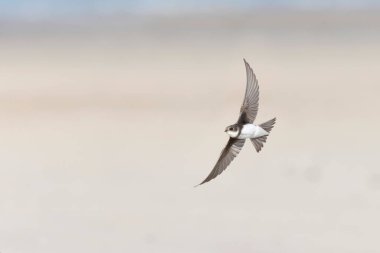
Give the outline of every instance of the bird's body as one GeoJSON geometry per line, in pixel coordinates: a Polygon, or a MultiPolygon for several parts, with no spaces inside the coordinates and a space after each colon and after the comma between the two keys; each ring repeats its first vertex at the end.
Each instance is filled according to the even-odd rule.
{"type": "Polygon", "coordinates": [[[238,129],[238,131],[225,130],[230,137],[240,139],[247,139],[256,138],[269,135],[269,133],[263,129],[263,128],[258,125],[252,124],[246,124],[242,125],[237,125],[238,129]]]}
{"type": "Polygon", "coordinates": [[[274,118],[264,123],[257,125],[253,123],[258,113],[259,90],[258,81],[252,69],[246,61],[244,60],[247,76],[247,80],[245,96],[240,110],[240,114],[237,123],[229,126],[224,130],[230,137],[230,138],[226,146],[223,150],[215,166],[208,176],[201,184],[208,182],[221,174],[238,154],[244,145],[246,139],[250,139],[257,152],[261,150],[269,134],[275,123],[276,119],[274,118]]]}

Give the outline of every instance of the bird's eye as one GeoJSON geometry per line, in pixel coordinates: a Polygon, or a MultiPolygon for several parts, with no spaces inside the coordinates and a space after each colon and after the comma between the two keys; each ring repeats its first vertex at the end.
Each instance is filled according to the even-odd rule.
{"type": "Polygon", "coordinates": [[[231,131],[235,130],[231,127],[231,128],[228,129],[231,131]]]}

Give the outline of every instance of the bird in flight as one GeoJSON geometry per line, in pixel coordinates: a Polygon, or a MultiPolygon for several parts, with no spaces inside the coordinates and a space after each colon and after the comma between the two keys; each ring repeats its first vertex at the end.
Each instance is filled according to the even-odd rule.
{"type": "Polygon", "coordinates": [[[261,124],[253,124],[258,112],[259,100],[259,90],[258,81],[252,69],[244,58],[247,79],[245,95],[244,98],[243,103],[240,109],[240,115],[236,123],[225,128],[225,131],[230,137],[224,149],[223,149],[217,162],[213,169],[207,177],[199,186],[213,179],[222,173],[239,153],[245,142],[249,138],[258,153],[261,150],[267,138],[275,123],[276,118],[274,118],[261,124]]]}

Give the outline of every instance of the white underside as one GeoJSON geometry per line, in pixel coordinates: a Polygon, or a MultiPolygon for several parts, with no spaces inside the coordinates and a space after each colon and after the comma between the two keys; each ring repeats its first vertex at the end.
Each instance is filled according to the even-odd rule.
{"type": "Polygon", "coordinates": [[[259,126],[252,124],[245,124],[242,129],[240,135],[236,138],[241,139],[252,138],[256,138],[268,135],[269,133],[259,126]]]}

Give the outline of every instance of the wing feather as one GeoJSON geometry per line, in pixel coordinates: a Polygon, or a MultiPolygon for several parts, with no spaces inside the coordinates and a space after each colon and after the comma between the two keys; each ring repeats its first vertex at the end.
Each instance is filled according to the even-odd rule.
{"type": "Polygon", "coordinates": [[[213,169],[207,177],[200,185],[205,183],[213,179],[222,173],[234,159],[239,153],[244,145],[245,141],[245,139],[240,139],[230,138],[227,144],[221,153],[221,154],[216,164],[213,169]]]}
{"type": "Polygon", "coordinates": [[[241,123],[253,123],[256,117],[258,112],[259,102],[259,87],[257,78],[249,64],[247,63],[245,59],[244,60],[246,71],[247,78],[246,89],[243,103],[240,110],[240,116],[238,122],[241,123]]]}

